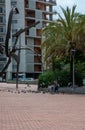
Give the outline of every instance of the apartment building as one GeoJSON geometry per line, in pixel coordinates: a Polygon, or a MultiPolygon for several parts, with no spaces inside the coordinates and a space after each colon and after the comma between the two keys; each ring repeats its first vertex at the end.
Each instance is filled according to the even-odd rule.
{"type": "MultiPolygon", "coordinates": [[[[12,21],[12,31],[11,29],[12,34],[16,33],[19,29],[23,28],[28,27],[38,21],[40,21],[40,23],[21,34],[19,38],[17,46],[19,46],[19,44],[21,48],[27,48],[29,49],[24,49],[20,51],[20,64],[19,73],[25,75],[23,76],[27,78],[30,77],[37,78],[40,73],[42,73],[43,69],[42,58],[42,53],[40,47],[42,40],[42,28],[46,26],[49,22],[52,22],[55,11],[53,9],[54,6],[56,6],[56,0],[0,0],[0,43],[3,44],[4,44],[6,33],[7,26],[9,13],[12,7],[16,6],[18,8],[19,12],[19,14],[16,14],[14,13],[12,21]]],[[[7,80],[12,79],[15,77],[16,73],[17,65],[14,59],[12,59],[12,61],[7,70],[6,73],[7,80]]],[[[6,64],[7,60],[6,56],[1,54],[0,55],[0,72],[5,64],[6,64]]],[[[11,48],[13,44],[15,39],[11,37],[10,39],[9,48],[11,48]]]]}
{"type": "MultiPolygon", "coordinates": [[[[4,45],[5,38],[6,32],[6,12],[5,9],[6,11],[5,5],[5,1],[4,0],[0,0],[0,44],[4,45]]],[[[1,71],[6,63],[7,60],[5,54],[3,53],[4,54],[0,54],[0,71],[1,71]]],[[[1,50],[1,46],[0,48],[1,50]]]]}

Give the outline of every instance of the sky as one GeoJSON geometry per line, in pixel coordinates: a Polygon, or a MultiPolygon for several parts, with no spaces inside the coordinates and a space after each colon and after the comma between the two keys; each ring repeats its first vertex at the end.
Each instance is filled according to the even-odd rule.
{"type": "Polygon", "coordinates": [[[60,5],[61,6],[64,8],[66,8],[66,6],[70,7],[70,8],[74,5],[76,5],[76,12],[83,14],[85,14],[85,0],[55,0],[57,1],[57,5],[56,10],[58,13],[61,13],[60,5]]]}

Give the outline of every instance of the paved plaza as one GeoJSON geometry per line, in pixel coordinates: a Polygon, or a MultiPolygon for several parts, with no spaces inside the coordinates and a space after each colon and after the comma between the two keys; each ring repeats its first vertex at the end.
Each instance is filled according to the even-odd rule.
{"type": "Polygon", "coordinates": [[[23,90],[37,90],[37,86],[33,85],[29,86],[22,84],[24,85],[19,85],[19,89],[17,92],[15,88],[16,86],[17,85],[13,84],[0,83],[0,130],[85,130],[85,95],[71,94],[58,94],[42,93],[37,93],[23,90]]]}

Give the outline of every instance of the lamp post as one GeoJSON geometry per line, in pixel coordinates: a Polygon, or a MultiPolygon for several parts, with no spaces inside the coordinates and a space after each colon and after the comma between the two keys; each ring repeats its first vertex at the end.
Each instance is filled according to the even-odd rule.
{"type": "Polygon", "coordinates": [[[71,58],[72,68],[71,72],[72,78],[72,85],[73,89],[75,85],[75,75],[74,66],[74,62],[75,52],[76,50],[75,49],[71,49],[71,58]]]}

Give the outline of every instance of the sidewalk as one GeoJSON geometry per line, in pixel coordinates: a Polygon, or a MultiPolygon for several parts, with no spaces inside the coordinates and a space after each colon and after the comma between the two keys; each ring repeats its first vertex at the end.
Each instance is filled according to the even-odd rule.
{"type": "Polygon", "coordinates": [[[28,87],[25,85],[19,85],[19,89],[20,93],[17,92],[15,87],[17,86],[14,84],[12,84],[0,83],[0,130],[85,130],[85,95],[77,95],[59,94],[53,94],[53,95],[48,93],[42,94],[44,93],[35,93],[29,92],[31,93],[26,92],[26,93],[21,92],[21,90],[37,90],[37,86],[33,85],[30,86],[32,87],[28,87]]]}

